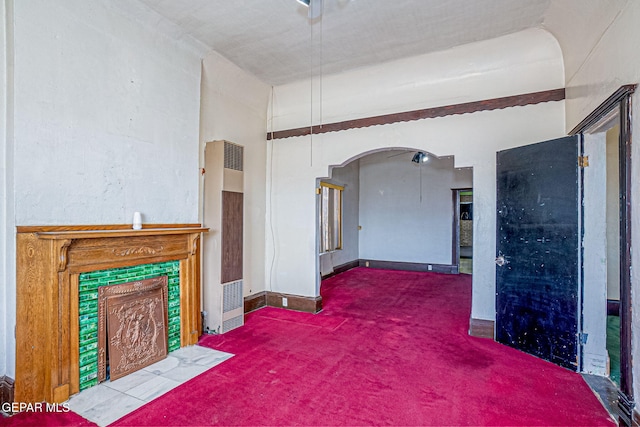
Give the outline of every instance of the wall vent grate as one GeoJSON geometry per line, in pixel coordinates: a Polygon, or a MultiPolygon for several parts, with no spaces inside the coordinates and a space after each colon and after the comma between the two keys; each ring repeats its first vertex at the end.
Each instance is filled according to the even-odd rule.
{"type": "Polygon", "coordinates": [[[243,171],[243,153],[244,147],[225,141],[224,144],[224,168],[240,171],[243,171]]]}
{"type": "Polygon", "coordinates": [[[239,315],[239,316],[234,317],[227,320],[223,321],[222,328],[222,333],[225,333],[231,330],[241,326],[243,325],[243,315],[239,315]]]}
{"type": "Polygon", "coordinates": [[[233,310],[243,307],[244,302],[243,297],[243,281],[239,279],[238,281],[230,282],[223,285],[223,314],[233,310]]]}

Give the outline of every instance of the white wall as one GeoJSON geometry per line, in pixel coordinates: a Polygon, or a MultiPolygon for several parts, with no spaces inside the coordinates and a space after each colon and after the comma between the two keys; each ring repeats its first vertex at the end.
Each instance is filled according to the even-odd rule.
{"type": "Polygon", "coordinates": [[[10,325],[14,325],[15,308],[12,303],[15,299],[15,258],[9,255],[15,253],[13,198],[13,124],[12,113],[13,93],[12,58],[13,52],[12,39],[13,35],[12,22],[13,1],[0,2],[0,21],[3,25],[0,31],[0,196],[0,255],[0,272],[0,378],[7,373],[12,374],[13,368],[7,369],[15,365],[15,354],[9,350],[14,346],[8,341],[10,325]]]}
{"type": "Polygon", "coordinates": [[[549,12],[554,18],[546,22],[549,29],[558,39],[564,54],[565,62],[565,78],[567,91],[566,108],[566,131],[571,130],[603,101],[622,85],[639,82],[640,69],[637,65],[640,60],[636,47],[639,31],[637,23],[640,18],[640,4],[634,0],[592,1],[588,7],[584,7],[584,0],[566,0],[561,2],[551,2],[549,12]]]}
{"type": "MultiPolygon", "coordinates": [[[[618,0],[601,4],[606,13],[600,13],[599,9],[593,9],[594,13],[568,16],[551,30],[557,35],[566,57],[571,59],[572,67],[567,69],[566,80],[567,93],[566,110],[566,129],[571,129],[623,84],[640,83],[640,52],[637,48],[637,42],[640,38],[640,2],[633,0],[618,0]],[[590,21],[604,21],[605,25],[599,26],[588,25],[590,21]],[[581,33],[587,30],[593,33],[589,38],[582,37],[581,33]]],[[[632,270],[631,277],[633,313],[632,356],[633,360],[640,360],[640,300],[637,296],[640,289],[640,278],[632,270]]],[[[640,133],[640,98],[634,93],[633,100],[633,121],[631,134],[636,136],[632,148],[632,183],[640,183],[640,144],[636,138],[640,133]]],[[[632,184],[632,241],[635,248],[640,240],[640,216],[636,208],[640,199],[640,186],[632,184]]],[[[634,364],[633,371],[634,383],[633,387],[635,396],[640,396],[640,364],[634,364]]],[[[640,251],[633,249],[631,264],[635,266],[640,265],[640,251]]],[[[564,6],[573,7],[577,10],[583,10],[581,0],[573,0],[564,6]]]]}
{"type": "MultiPolygon", "coordinates": [[[[536,105],[328,133],[311,137],[295,137],[272,142],[273,157],[269,160],[268,179],[270,194],[267,207],[275,233],[267,235],[267,260],[273,259],[273,269],[267,273],[269,285],[274,291],[315,297],[318,279],[315,240],[315,177],[326,176],[329,166],[342,164],[366,152],[397,146],[411,147],[441,156],[454,155],[456,167],[473,167],[474,201],[474,248],[478,254],[474,259],[472,316],[481,319],[495,319],[495,157],[498,150],[558,137],[564,134],[564,102],[550,102],[536,105]]],[[[315,116],[326,122],[504,96],[564,87],[562,56],[556,40],[546,31],[531,30],[520,33],[441,52],[389,63],[323,78],[322,115],[318,114],[319,102],[314,105],[315,116]]],[[[310,81],[275,87],[272,125],[275,130],[308,126],[310,113],[310,81]]]]}
{"type": "MultiPolygon", "coordinates": [[[[142,211],[144,221],[159,223],[190,223],[198,221],[198,146],[200,54],[198,45],[172,39],[167,31],[171,26],[156,14],[134,2],[87,0],[15,1],[15,100],[14,155],[6,164],[13,162],[12,179],[15,184],[15,223],[10,218],[7,222],[13,233],[13,225],[70,224],[110,224],[131,222],[133,211],[142,211]],[[122,7],[136,12],[123,12],[122,7]]],[[[15,266],[5,273],[8,280],[6,305],[7,323],[3,329],[6,336],[7,375],[13,377],[15,345],[12,331],[15,321],[15,266]]],[[[12,246],[5,257],[10,260],[16,259],[12,246]]],[[[13,234],[5,237],[13,241],[13,234]]]]}
{"type": "Polygon", "coordinates": [[[198,182],[198,160],[197,153],[199,106],[200,61],[197,53],[126,16],[107,2],[71,0],[59,1],[36,0],[15,3],[16,71],[15,75],[16,203],[16,220],[19,225],[38,224],[125,223],[130,221],[134,211],[141,211],[145,222],[197,222],[198,182]]]}
{"type": "Polygon", "coordinates": [[[272,124],[274,130],[308,127],[312,112],[315,124],[328,123],[345,120],[481,100],[564,87],[561,52],[555,38],[544,30],[532,29],[491,40],[465,45],[444,51],[394,61],[340,74],[327,76],[314,78],[313,112],[310,108],[311,88],[309,79],[276,87],[274,97],[274,114],[272,124]],[[489,78],[492,84],[483,84],[489,78]],[[554,69],[553,76],[548,75],[554,69]]]}
{"type": "Polygon", "coordinates": [[[583,169],[584,177],[584,193],[583,204],[584,208],[583,239],[584,250],[583,263],[584,282],[582,308],[584,313],[582,331],[588,335],[587,341],[583,349],[583,372],[598,375],[606,375],[607,360],[606,339],[606,311],[607,285],[607,225],[606,221],[607,205],[603,201],[603,196],[606,192],[606,180],[607,170],[605,133],[584,136],[584,154],[589,157],[589,167],[583,169]]]}
{"type": "MultiPolygon", "coordinates": [[[[263,291],[265,287],[264,279],[265,263],[264,251],[265,239],[266,168],[267,146],[265,142],[267,105],[271,88],[253,76],[246,73],[217,53],[210,53],[203,59],[202,70],[200,141],[201,165],[204,165],[204,145],[208,142],[216,140],[226,140],[244,146],[244,278],[244,294],[248,295],[263,291]]],[[[203,255],[207,261],[206,251],[203,255]]]]}
{"type": "Polygon", "coordinates": [[[381,152],[360,158],[360,224],[362,228],[360,235],[360,259],[439,264],[452,265],[452,225],[453,209],[452,188],[472,188],[472,171],[468,169],[454,169],[452,158],[437,159],[432,155],[427,163],[416,164],[411,160],[416,151],[410,151],[400,155],[395,152],[381,152]]]}

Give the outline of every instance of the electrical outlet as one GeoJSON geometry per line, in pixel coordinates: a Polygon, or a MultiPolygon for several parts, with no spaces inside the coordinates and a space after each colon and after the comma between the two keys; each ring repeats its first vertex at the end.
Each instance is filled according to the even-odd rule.
{"type": "Polygon", "coordinates": [[[369,261],[366,261],[365,264],[366,267],[369,267],[369,261]]]}
{"type": "Polygon", "coordinates": [[[427,267],[428,271],[432,271],[433,269],[433,267],[430,263],[427,267]]]}
{"type": "Polygon", "coordinates": [[[283,307],[287,307],[288,305],[288,298],[286,297],[282,297],[282,305],[283,307]]]}

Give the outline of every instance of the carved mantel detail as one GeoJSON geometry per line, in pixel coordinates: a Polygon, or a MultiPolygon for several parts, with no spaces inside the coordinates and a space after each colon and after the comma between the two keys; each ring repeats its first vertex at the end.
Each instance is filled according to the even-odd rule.
{"type": "Polygon", "coordinates": [[[59,243],[59,247],[58,268],[58,272],[63,272],[67,267],[68,258],[67,253],[68,255],[68,249],[72,241],[73,240],[60,240],[59,243]]]}
{"type": "Polygon", "coordinates": [[[200,235],[193,235],[190,237],[191,241],[191,254],[194,255],[195,255],[198,250],[199,247],[200,235]]]}
{"type": "Polygon", "coordinates": [[[132,230],[130,225],[94,226],[37,226],[17,227],[16,360],[15,401],[61,403],[79,391],[79,315],[78,294],[79,274],[91,271],[178,260],[180,264],[180,346],[196,344],[201,330],[200,301],[200,234],[209,230],[197,224],[151,226],[140,230],[132,230]]]}
{"type": "Polygon", "coordinates": [[[161,246],[154,248],[147,246],[141,246],[139,247],[135,247],[123,249],[113,249],[112,251],[115,255],[123,257],[127,256],[140,254],[149,255],[153,255],[161,253],[165,248],[161,246]]]}

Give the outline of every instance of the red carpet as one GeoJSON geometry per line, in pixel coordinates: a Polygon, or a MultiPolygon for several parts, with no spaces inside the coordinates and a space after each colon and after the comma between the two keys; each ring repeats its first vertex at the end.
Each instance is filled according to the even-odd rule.
{"type": "Polygon", "coordinates": [[[202,339],[201,345],[232,353],[236,356],[115,423],[120,426],[139,425],[515,425],[615,425],[581,376],[489,340],[469,337],[467,333],[471,295],[470,276],[374,270],[358,268],[322,282],[325,311],[315,315],[266,307],[249,315],[245,326],[222,336],[208,336],[202,339]]]}
{"type": "Polygon", "coordinates": [[[28,426],[39,427],[71,426],[82,427],[96,426],[96,424],[85,419],[76,413],[70,412],[62,413],[40,412],[20,412],[10,417],[4,418],[0,415],[0,425],[8,427],[28,426]]]}
{"type": "Polygon", "coordinates": [[[246,325],[222,336],[205,336],[200,344],[237,355],[114,423],[118,426],[165,425],[201,426],[206,425],[576,425],[611,426],[615,425],[580,375],[489,340],[470,337],[467,332],[470,313],[471,276],[389,271],[358,268],[324,281],[322,287],[324,311],[316,315],[265,307],[247,316],[246,325]]]}

